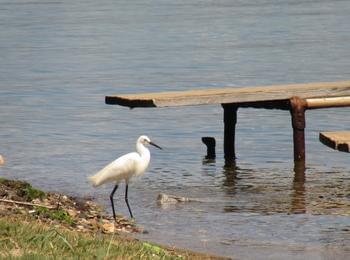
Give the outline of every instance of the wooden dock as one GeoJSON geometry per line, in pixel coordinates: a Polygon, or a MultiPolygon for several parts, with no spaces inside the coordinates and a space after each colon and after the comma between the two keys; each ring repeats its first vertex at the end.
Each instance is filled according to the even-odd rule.
{"type": "Polygon", "coordinates": [[[337,97],[346,102],[346,104],[350,103],[350,81],[343,81],[341,82],[319,83],[294,84],[267,86],[239,87],[232,88],[206,89],[172,92],[167,92],[145,93],[126,95],[107,96],[105,100],[106,104],[126,106],[131,108],[140,107],[166,107],[196,105],[221,104],[235,103],[237,105],[247,106],[262,103],[268,104],[269,101],[279,109],[278,101],[288,101],[291,97],[296,96],[303,99],[312,98],[324,98],[337,97]]]}
{"type": "Polygon", "coordinates": [[[339,131],[335,132],[321,132],[319,136],[320,141],[327,146],[336,150],[338,150],[344,152],[350,152],[350,131],[339,131]]]}
{"type": "Polygon", "coordinates": [[[350,81],[312,83],[300,84],[292,84],[268,86],[236,87],[232,88],[205,89],[184,91],[170,92],[145,93],[122,95],[106,96],[105,100],[106,104],[126,106],[131,108],[142,107],[173,107],[195,105],[200,105],[219,104],[223,107],[224,135],[224,151],[226,162],[234,162],[235,158],[235,127],[237,120],[237,112],[238,108],[251,107],[257,108],[289,110],[291,115],[291,121],[293,129],[294,161],[305,163],[305,137],[304,133],[305,125],[305,111],[308,109],[313,109],[350,106],[350,81]]]}

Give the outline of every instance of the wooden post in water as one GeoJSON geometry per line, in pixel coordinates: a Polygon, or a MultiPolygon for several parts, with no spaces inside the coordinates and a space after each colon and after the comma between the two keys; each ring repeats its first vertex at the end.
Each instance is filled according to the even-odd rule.
{"type": "Polygon", "coordinates": [[[293,135],[294,157],[294,161],[297,163],[303,162],[305,165],[305,135],[304,131],[305,127],[305,116],[306,102],[305,100],[298,97],[292,97],[290,100],[290,111],[292,119],[293,135]]]}
{"type": "Polygon", "coordinates": [[[214,137],[202,137],[202,141],[207,147],[207,155],[204,157],[207,159],[212,160],[216,158],[216,152],[215,150],[216,142],[214,137]]]}
{"type": "Polygon", "coordinates": [[[235,128],[237,121],[237,112],[238,108],[236,105],[232,104],[222,104],[222,106],[224,110],[224,115],[223,119],[224,123],[224,152],[225,164],[227,165],[231,165],[235,163],[236,156],[235,153],[235,128]]]}

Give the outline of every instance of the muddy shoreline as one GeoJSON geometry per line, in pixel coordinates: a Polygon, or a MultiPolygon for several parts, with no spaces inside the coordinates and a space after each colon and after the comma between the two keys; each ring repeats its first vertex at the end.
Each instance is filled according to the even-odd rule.
{"type": "Polygon", "coordinates": [[[116,221],[106,213],[105,209],[101,206],[88,199],[69,196],[62,194],[42,191],[34,188],[27,182],[14,180],[0,179],[0,217],[9,217],[38,220],[41,222],[56,226],[57,225],[64,226],[65,228],[79,232],[93,232],[112,233],[116,232],[131,233],[139,233],[143,231],[131,220],[127,219],[122,216],[118,215],[116,221]]]}

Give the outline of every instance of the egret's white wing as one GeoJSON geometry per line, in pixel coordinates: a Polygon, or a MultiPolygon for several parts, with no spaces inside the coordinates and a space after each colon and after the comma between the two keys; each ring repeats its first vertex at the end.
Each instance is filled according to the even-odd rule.
{"type": "Polygon", "coordinates": [[[90,177],[90,181],[92,182],[93,186],[98,186],[103,184],[109,181],[114,181],[118,182],[122,180],[127,180],[135,173],[137,161],[140,160],[140,156],[137,152],[133,152],[122,156],[117,159],[106,166],[94,175],[95,176],[90,177]]]}

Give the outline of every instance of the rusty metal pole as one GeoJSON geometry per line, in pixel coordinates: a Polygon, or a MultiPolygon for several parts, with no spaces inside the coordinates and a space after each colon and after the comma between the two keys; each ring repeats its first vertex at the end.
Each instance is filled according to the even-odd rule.
{"type": "Polygon", "coordinates": [[[292,97],[290,100],[290,111],[292,119],[293,134],[294,154],[294,162],[297,163],[303,162],[305,165],[305,136],[304,132],[305,126],[305,110],[307,106],[307,104],[305,100],[298,97],[292,97]]]}
{"type": "Polygon", "coordinates": [[[227,165],[231,165],[235,163],[236,156],[235,155],[235,128],[237,121],[237,112],[238,108],[236,105],[230,104],[222,104],[222,106],[224,110],[224,119],[223,117],[224,125],[224,152],[225,164],[227,165]]]}

